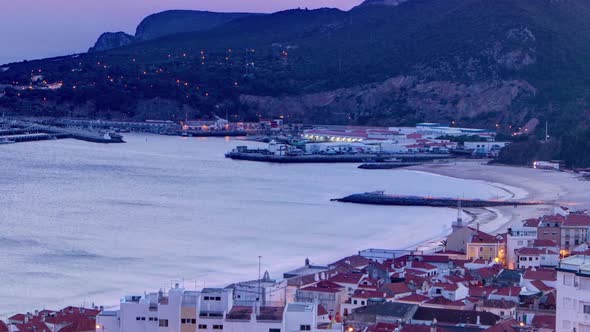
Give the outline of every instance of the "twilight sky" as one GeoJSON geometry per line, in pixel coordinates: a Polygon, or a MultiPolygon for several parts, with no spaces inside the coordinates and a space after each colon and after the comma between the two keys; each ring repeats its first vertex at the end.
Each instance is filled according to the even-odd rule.
{"type": "Polygon", "coordinates": [[[272,12],[299,7],[317,8],[322,7],[335,7],[347,10],[359,4],[363,0],[10,0],[4,1],[0,14],[0,65],[5,63],[82,52],[86,51],[95,41],[102,32],[111,31],[123,31],[133,34],[138,23],[148,14],[170,9],[187,9],[217,11],[272,12]]]}

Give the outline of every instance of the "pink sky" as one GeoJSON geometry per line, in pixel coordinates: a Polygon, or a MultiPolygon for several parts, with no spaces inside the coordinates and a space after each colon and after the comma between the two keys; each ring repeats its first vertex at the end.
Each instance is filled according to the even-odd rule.
{"type": "Polygon", "coordinates": [[[170,9],[187,9],[217,11],[273,12],[298,7],[318,8],[323,7],[335,7],[347,10],[359,4],[363,0],[17,0],[4,3],[0,15],[0,64],[15,61],[61,55],[86,51],[101,33],[107,31],[123,31],[133,34],[138,23],[148,14],[170,9]]]}

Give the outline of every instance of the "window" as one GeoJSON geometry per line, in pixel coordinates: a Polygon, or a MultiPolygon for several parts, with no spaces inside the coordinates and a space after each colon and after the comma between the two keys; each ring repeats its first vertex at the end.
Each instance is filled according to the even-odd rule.
{"type": "Polygon", "coordinates": [[[207,325],[205,324],[199,324],[198,327],[198,329],[207,329],[207,325]]]}
{"type": "Polygon", "coordinates": [[[182,320],[181,318],[181,324],[187,324],[187,320],[183,318],[182,320]]]}
{"type": "Polygon", "coordinates": [[[160,319],[159,322],[159,327],[166,327],[170,326],[168,324],[168,319],[160,319]]]}
{"type": "Polygon", "coordinates": [[[210,299],[210,297],[209,296],[205,296],[204,299],[205,301],[209,301],[210,299]]]}
{"type": "Polygon", "coordinates": [[[590,314],[590,305],[583,305],[583,312],[586,314],[590,314]]]}
{"type": "Polygon", "coordinates": [[[563,285],[568,286],[572,286],[573,282],[573,277],[570,275],[564,274],[563,277],[563,285]]]}
{"type": "Polygon", "coordinates": [[[190,323],[194,325],[196,324],[196,319],[191,319],[191,322],[190,323]]]}
{"type": "Polygon", "coordinates": [[[212,326],[213,330],[223,330],[223,325],[214,325],[212,326]]]}
{"type": "Polygon", "coordinates": [[[357,304],[357,300],[353,300],[353,304],[357,305],[355,304],[357,304]]]}
{"type": "Polygon", "coordinates": [[[361,305],[365,305],[365,301],[361,301],[361,305]]]}
{"type": "Polygon", "coordinates": [[[311,326],[309,325],[301,325],[300,327],[300,331],[311,331],[311,326]]]}
{"type": "Polygon", "coordinates": [[[136,321],[140,321],[142,319],[140,317],[136,317],[136,321]]]}
{"type": "Polygon", "coordinates": [[[269,328],[269,332],[281,332],[280,328],[269,328]]]}
{"type": "Polygon", "coordinates": [[[215,301],[221,301],[221,297],[215,297],[215,301]]]}

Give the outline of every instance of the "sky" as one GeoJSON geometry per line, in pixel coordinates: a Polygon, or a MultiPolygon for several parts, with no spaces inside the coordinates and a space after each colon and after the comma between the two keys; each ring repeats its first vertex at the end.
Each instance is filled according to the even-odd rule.
{"type": "Polygon", "coordinates": [[[134,35],[135,28],[143,18],[150,14],[168,9],[186,9],[215,11],[263,12],[267,13],[299,7],[306,8],[334,7],[347,10],[359,4],[363,0],[6,0],[0,10],[0,64],[83,52],[93,45],[100,34],[107,31],[123,31],[134,35]]]}

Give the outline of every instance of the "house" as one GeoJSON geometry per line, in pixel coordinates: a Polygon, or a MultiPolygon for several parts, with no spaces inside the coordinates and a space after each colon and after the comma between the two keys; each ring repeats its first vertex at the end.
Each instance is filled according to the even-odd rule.
{"type": "Polygon", "coordinates": [[[223,323],[223,331],[238,332],[238,331],[267,332],[272,330],[275,331],[281,330],[283,326],[284,307],[262,307],[256,310],[253,306],[234,306],[227,314],[223,323]]]}
{"type": "Polygon", "coordinates": [[[381,322],[388,323],[395,323],[401,321],[405,322],[411,320],[418,308],[418,306],[414,304],[399,303],[393,302],[385,302],[387,303],[376,304],[358,308],[354,310],[347,320],[347,322],[361,322],[367,324],[373,324],[381,322]]]}
{"type": "Polygon", "coordinates": [[[340,305],[348,299],[348,293],[347,289],[333,282],[324,280],[317,283],[317,284],[296,290],[296,302],[307,303],[318,303],[327,309],[329,313],[334,314],[340,311],[340,305]]]}
{"type": "Polygon", "coordinates": [[[547,240],[552,241],[557,244],[561,246],[561,226],[565,220],[565,216],[558,214],[554,215],[548,216],[543,216],[539,219],[540,221],[537,232],[537,240],[547,240]]]}
{"type": "Polygon", "coordinates": [[[421,261],[417,261],[411,260],[407,262],[406,269],[409,269],[422,272],[422,276],[423,275],[427,277],[433,277],[437,275],[438,273],[438,267],[432,264],[421,261]]]}
{"type": "Polygon", "coordinates": [[[465,298],[468,296],[469,290],[463,283],[443,283],[439,282],[432,285],[429,295],[432,297],[442,296],[449,300],[454,301],[460,300],[465,298]]]}
{"type": "Polygon", "coordinates": [[[537,238],[538,226],[540,222],[537,218],[533,219],[528,219],[523,221],[522,224],[517,227],[509,228],[507,236],[507,257],[506,264],[508,268],[513,269],[517,268],[517,259],[515,253],[518,250],[522,248],[532,247],[534,242],[537,238]]]}
{"type": "Polygon", "coordinates": [[[488,299],[493,300],[501,300],[514,302],[519,303],[520,301],[520,295],[524,288],[517,286],[512,286],[510,287],[505,287],[499,288],[488,296],[488,299]]]}
{"type": "Polygon", "coordinates": [[[350,299],[341,305],[341,311],[340,309],[341,316],[345,317],[349,315],[354,309],[365,306],[375,304],[382,303],[388,301],[393,300],[393,297],[389,296],[386,292],[366,290],[359,289],[355,291],[353,295],[351,295],[350,299]]]}
{"type": "Polygon", "coordinates": [[[101,311],[95,308],[74,307],[69,306],[58,311],[46,310],[31,312],[25,314],[19,313],[8,318],[8,325],[0,320],[0,331],[7,332],[9,331],[14,332],[88,332],[95,331],[96,321],[96,317],[101,311]]]}
{"type": "Polygon", "coordinates": [[[353,293],[358,287],[362,279],[366,278],[367,276],[366,274],[358,271],[354,271],[349,273],[339,273],[327,279],[327,281],[334,283],[343,287],[346,289],[349,295],[353,293]]]}
{"type": "Polygon", "coordinates": [[[504,239],[478,230],[475,231],[469,240],[466,245],[467,259],[477,259],[477,258],[496,262],[496,263],[505,261],[505,244],[504,239]]]}
{"type": "Polygon", "coordinates": [[[382,285],[378,290],[387,293],[389,297],[393,297],[391,298],[396,299],[403,297],[408,296],[412,294],[412,290],[404,283],[399,282],[395,283],[390,283],[382,285]]]}
{"type": "Polygon", "coordinates": [[[537,268],[532,268],[526,270],[523,275],[523,283],[531,282],[537,280],[542,281],[548,286],[555,288],[557,283],[556,284],[557,278],[557,273],[555,269],[547,268],[543,268],[535,269],[537,268]]]}
{"type": "Polygon", "coordinates": [[[577,212],[573,212],[565,217],[565,221],[561,224],[560,233],[560,249],[567,251],[571,251],[575,247],[589,240],[590,216],[586,214],[577,212]]]}
{"type": "Polygon", "coordinates": [[[517,264],[517,268],[521,269],[546,267],[550,266],[554,267],[557,266],[559,259],[559,253],[555,251],[548,249],[543,249],[531,247],[532,248],[523,248],[519,249],[515,252],[516,256],[517,264]]]}
{"type": "Polygon", "coordinates": [[[482,300],[476,307],[476,311],[489,312],[501,317],[503,319],[511,319],[509,318],[516,319],[516,311],[518,306],[517,302],[508,301],[504,300],[482,300]]]}

